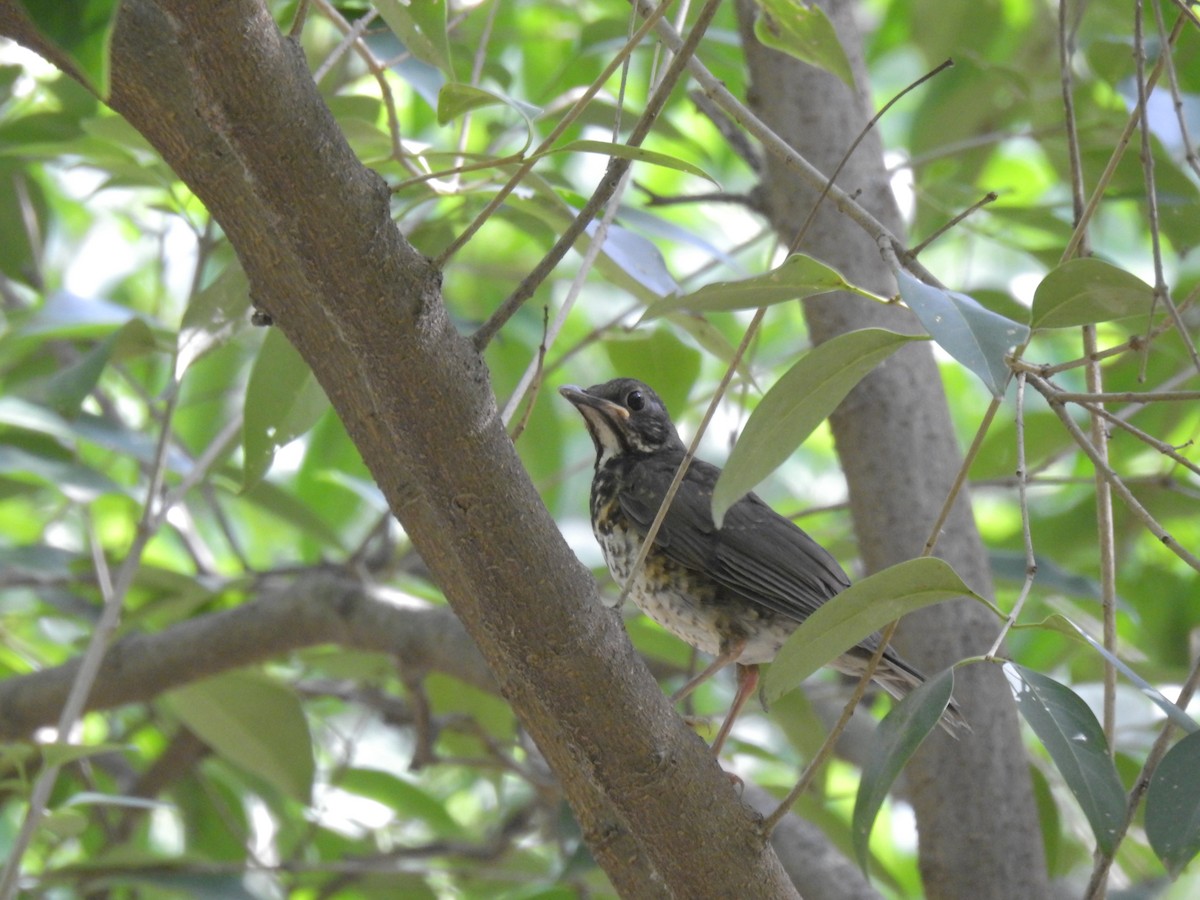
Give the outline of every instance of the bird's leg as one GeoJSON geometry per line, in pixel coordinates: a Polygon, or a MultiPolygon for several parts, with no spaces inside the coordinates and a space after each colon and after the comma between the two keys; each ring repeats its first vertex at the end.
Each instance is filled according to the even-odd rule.
{"type": "Polygon", "coordinates": [[[712,745],[714,755],[719,755],[724,743],[730,732],[735,721],[748,699],[753,695],[759,680],[759,667],[755,665],[739,665],[737,667],[737,691],[729,712],[719,731],[715,740],[712,745]]]}
{"type": "Polygon", "coordinates": [[[695,676],[671,696],[671,703],[675,704],[687,697],[701,684],[734,661],[740,656],[745,647],[746,641],[743,639],[725,648],[708,667],[695,676]]]}

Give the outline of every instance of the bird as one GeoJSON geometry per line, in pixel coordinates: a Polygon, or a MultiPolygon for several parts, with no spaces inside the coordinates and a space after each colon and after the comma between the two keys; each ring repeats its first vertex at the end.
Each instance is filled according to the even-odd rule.
{"type": "MultiPolygon", "coordinates": [[[[833,556],[804,531],[751,492],[732,504],[718,528],[711,513],[712,493],[722,469],[697,458],[692,459],[640,569],[633,571],[636,557],[687,450],[662,400],[647,384],[631,378],[617,378],[585,389],[569,383],[558,390],[582,415],[596,451],[589,506],[593,530],[613,579],[644,613],[670,633],[715,659],[670,698],[677,703],[730,663],[736,665],[737,687],[733,703],[711,747],[719,755],[739,713],[758,685],[760,665],[772,661],[785,641],[810,614],[851,584],[849,578],[833,556]]],[[[898,699],[925,681],[921,673],[889,647],[884,650],[872,679],[898,699]]],[[[829,664],[839,672],[860,677],[879,646],[879,633],[870,635],[829,664]]],[[[953,736],[971,730],[952,699],[938,724],[953,736]]]]}

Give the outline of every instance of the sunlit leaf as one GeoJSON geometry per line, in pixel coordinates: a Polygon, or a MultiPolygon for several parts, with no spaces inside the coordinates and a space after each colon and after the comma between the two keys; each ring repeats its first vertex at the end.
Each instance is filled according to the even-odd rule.
{"type": "Polygon", "coordinates": [[[989,310],[967,295],[934,287],[919,281],[900,269],[896,274],[902,298],[936,342],[954,358],[978,376],[995,397],[1003,396],[1010,372],[1004,358],[1011,348],[1027,342],[1030,328],[989,310]]]}
{"type": "Polygon", "coordinates": [[[835,75],[853,90],[854,84],[852,69],[836,32],[825,12],[815,4],[808,6],[799,0],[755,0],[761,10],[755,21],[755,36],[764,45],[783,52],[835,75]]]}
{"type": "Polygon", "coordinates": [[[300,702],[293,691],[276,681],[254,672],[237,671],[202,680],[172,691],[163,696],[162,701],[188,728],[231,763],[259,776],[286,794],[302,802],[309,802],[314,772],[312,740],[300,702]]]}
{"type": "Polygon", "coordinates": [[[840,335],[811,349],[769,390],[751,414],[713,491],[713,518],[719,527],[728,508],[784,462],[808,436],[838,405],[855,385],[878,364],[905,343],[926,338],[920,335],[907,335],[880,329],[865,329],[840,335]]]}
{"type": "Polygon", "coordinates": [[[1049,677],[1009,662],[1003,668],[1021,713],[1047,751],[1087,818],[1100,849],[1107,853],[1113,850],[1118,829],[1125,816],[1126,799],[1102,730],[1090,708],[1076,693],[1049,677]]]}
{"type": "Polygon", "coordinates": [[[948,668],[908,693],[881,722],[873,738],[859,784],[852,820],[852,835],[855,852],[861,866],[866,873],[869,855],[869,838],[875,819],[895,780],[907,762],[938,722],[952,696],[954,681],[953,668],[948,668]]]}
{"type": "Polygon", "coordinates": [[[1068,327],[1092,324],[1149,313],[1154,289],[1134,275],[1096,258],[1079,258],[1067,261],[1046,275],[1035,291],[1031,322],[1033,329],[1068,327]]]}
{"type": "Polygon", "coordinates": [[[449,78],[454,78],[453,69],[446,31],[446,8],[444,0],[379,0],[374,5],[387,25],[417,59],[438,69],[449,78]]]}
{"type": "Polygon", "coordinates": [[[307,364],[278,329],[269,329],[251,371],[246,391],[243,433],[244,463],[243,488],[253,487],[269,470],[277,449],[309,430],[328,406],[328,401],[307,364]]]}
{"type": "MultiPolygon", "coordinates": [[[[677,290],[678,286],[668,269],[661,252],[653,243],[635,233],[616,225],[609,225],[602,249],[603,255],[618,265],[623,272],[656,295],[661,296],[677,290]]],[[[599,223],[593,220],[585,229],[587,235],[593,238],[598,231],[599,223]]]]}
{"type": "Polygon", "coordinates": [[[1152,848],[1172,875],[1177,875],[1182,869],[1200,850],[1200,733],[1192,733],[1180,740],[1161,760],[1149,785],[1146,798],[1145,821],[1146,833],[1152,848]]]}
{"type": "Polygon", "coordinates": [[[374,769],[350,768],[341,775],[337,785],[342,789],[373,800],[391,808],[406,821],[419,820],[429,827],[433,834],[440,837],[463,837],[467,831],[448,811],[445,803],[419,786],[388,772],[374,769]]]}
{"type": "Polygon", "coordinates": [[[540,114],[541,110],[536,107],[507,96],[470,85],[452,82],[443,85],[439,91],[437,111],[439,124],[447,124],[469,111],[490,106],[503,105],[514,109],[531,125],[530,120],[540,114]]]}
{"type": "Polygon", "coordinates": [[[1172,702],[1144,679],[1121,659],[1112,653],[1082,628],[1065,616],[1055,615],[1044,621],[1041,626],[1061,630],[1080,638],[1108,661],[1163,711],[1172,722],[1186,732],[1190,733],[1200,731],[1200,724],[1176,704],[1172,702]]]}
{"type": "Polygon", "coordinates": [[[752,309],[839,290],[849,291],[874,299],[883,300],[872,293],[849,283],[836,270],[817,260],[802,254],[793,254],[778,267],[762,275],[736,281],[712,283],[688,294],[669,296],[651,305],[644,315],[644,319],[652,319],[671,311],[683,309],[696,312],[752,309]]]}
{"type": "Polygon", "coordinates": [[[892,566],[855,583],[823,605],[801,625],[783,645],[766,675],[764,693],[769,701],[798,686],[811,674],[890,622],[923,607],[948,600],[967,597],[987,602],[969,589],[949,564],[935,557],[921,557],[892,566]]]}
{"type": "Polygon", "coordinates": [[[249,302],[248,281],[239,264],[231,263],[222,270],[218,277],[194,296],[185,311],[179,331],[175,369],[176,378],[180,378],[193,362],[229,341],[236,333],[249,325],[249,302]]]}

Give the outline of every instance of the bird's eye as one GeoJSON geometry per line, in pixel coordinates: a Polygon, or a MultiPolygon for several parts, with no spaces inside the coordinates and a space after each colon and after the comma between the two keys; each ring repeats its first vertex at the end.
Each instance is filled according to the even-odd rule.
{"type": "Polygon", "coordinates": [[[626,404],[629,409],[634,412],[642,410],[645,405],[645,399],[642,391],[634,390],[629,393],[626,399],[626,404]]]}

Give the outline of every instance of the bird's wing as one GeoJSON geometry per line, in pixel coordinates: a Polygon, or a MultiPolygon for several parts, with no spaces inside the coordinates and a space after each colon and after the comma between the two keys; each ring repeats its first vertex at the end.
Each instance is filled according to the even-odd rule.
{"type": "MultiPolygon", "coordinates": [[[[755,603],[801,622],[822,604],[849,585],[849,579],[831,555],[792,522],[777,514],[754,494],[745,496],[730,508],[719,531],[711,518],[711,496],[719,469],[698,459],[690,466],[683,485],[674,498],[654,543],[679,564],[703,572],[727,589],[755,603]]],[[[655,517],[680,458],[647,459],[632,467],[619,500],[623,511],[644,534],[655,517]]]]}

